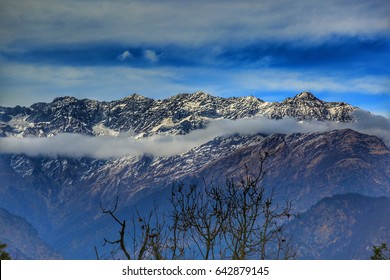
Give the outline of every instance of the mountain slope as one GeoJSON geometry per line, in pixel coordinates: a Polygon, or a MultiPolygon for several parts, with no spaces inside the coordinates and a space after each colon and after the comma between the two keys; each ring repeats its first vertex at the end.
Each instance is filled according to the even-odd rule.
{"type": "Polygon", "coordinates": [[[373,245],[379,246],[382,242],[390,243],[390,219],[388,214],[390,211],[390,197],[385,197],[373,198],[355,194],[346,194],[344,195],[338,195],[324,199],[319,202],[308,211],[300,215],[300,219],[295,220],[289,227],[298,248],[298,255],[300,259],[369,259],[373,252],[373,245]]]}
{"type": "Polygon", "coordinates": [[[324,197],[342,193],[354,192],[370,196],[390,196],[390,151],[382,141],[374,136],[370,136],[347,129],[320,133],[311,133],[303,134],[299,133],[288,135],[275,134],[267,137],[256,146],[243,147],[209,165],[204,166],[199,176],[205,178],[209,181],[220,176],[237,177],[245,164],[256,168],[259,153],[266,151],[272,154],[266,167],[268,171],[263,184],[273,186],[281,198],[294,200],[298,209],[306,209],[324,197]]]}
{"type": "MultiPolygon", "coordinates": [[[[98,205],[110,205],[115,201],[116,197],[120,197],[119,210],[133,210],[136,205],[151,205],[154,200],[161,205],[168,201],[170,189],[174,182],[225,184],[225,177],[239,177],[246,164],[255,170],[260,152],[266,151],[274,154],[268,159],[266,167],[268,172],[264,180],[265,186],[274,188],[277,201],[292,200],[295,210],[304,211],[325,197],[352,192],[370,196],[390,196],[390,152],[380,139],[347,129],[322,133],[316,133],[281,135],[283,134],[244,136],[220,137],[182,155],[165,158],[154,158],[149,156],[131,157],[109,160],[60,158],[32,158],[17,155],[0,157],[0,164],[6,168],[0,170],[1,190],[0,205],[19,215],[28,218],[45,238],[51,239],[51,245],[64,243],[63,248],[69,249],[64,240],[80,238],[80,231],[87,233],[94,229],[102,215],[98,205]]],[[[73,253],[67,253],[74,257],[73,253]]]]}
{"type": "Polygon", "coordinates": [[[2,242],[7,244],[7,251],[10,255],[12,259],[58,259],[62,257],[51,248],[43,241],[42,241],[37,232],[32,225],[22,218],[11,214],[3,208],[0,208],[0,239],[2,242]]]}

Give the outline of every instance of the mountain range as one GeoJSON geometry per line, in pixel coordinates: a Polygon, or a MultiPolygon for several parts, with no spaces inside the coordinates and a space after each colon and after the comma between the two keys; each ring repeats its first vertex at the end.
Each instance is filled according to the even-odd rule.
{"type": "Polygon", "coordinates": [[[292,117],[298,120],[325,120],[346,122],[353,120],[352,111],[359,109],[343,102],[325,102],[318,99],[312,94],[307,92],[300,93],[293,98],[288,98],[282,102],[266,102],[255,97],[225,98],[217,97],[201,92],[191,94],[180,94],[164,100],[156,100],[135,94],[117,101],[107,102],[101,102],[87,99],[79,100],[70,96],[57,98],[50,103],[36,103],[28,108],[24,107],[6,108],[0,106],[1,136],[38,136],[42,137],[51,136],[61,133],[80,133],[88,135],[116,135],[120,132],[126,132],[130,131],[144,135],[150,135],[165,132],[171,134],[185,134],[195,129],[203,128],[212,119],[237,119],[255,116],[264,116],[274,119],[278,119],[286,117],[292,117]]]}
{"type": "MultiPolygon", "coordinates": [[[[0,156],[0,206],[11,215],[18,216],[31,225],[50,249],[51,257],[71,259],[90,259],[95,257],[94,246],[102,243],[103,238],[117,231],[114,224],[101,212],[100,205],[112,205],[119,196],[118,214],[127,215],[136,209],[147,209],[157,202],[161,211],[165,211],[172,184],[201,184],[205,183],[224,184],[226,179],[240,176],[245,167],[256,168],[259,153],[266,152],[270,154],[266,164],[267,172],[262,183],[273,188],[278,202],[289,200],[301,218],[291,222],[288,226],[292,236],[296,236],[298,258],[313,259],[369,259],[373,245],[383,242],[390,243],[388,214],[374,220],[375,213],[388,213],[388,199],[390,195],[390,151],[381,138],[344,127],[337,129],[341,124],[353,124],[359,121],[355,116],[361,109],[342,102],[325,102],[306,91],[280,102],[267,102],[254,97],[224,98],[198,92],[193,94],[180,94],[164,100],[155,100],[135,94],[117,101],[103,102],[87,99],[79,100],[73,97],[60,97],[49,103],[36,103],[29,107],[0,108],[0,137],[17,143],[21,139],[51,139],[64,134],[84,135],[94,139],[131,138],[141,142],[156,137],[166,137],[161,141],[169,141],[204,131],[220,120],[250,121],[248,127],[268,119],[276,126],[285,120],[293,121],[287,125],[302,123],[327,126],[331,129],[312,130],[283,133],[277,131],[257,129],[247,133],[231,131],[196,144],[183,151],[162,156],[150,153],[112,157],[98,157],[73,154],[69,155],[44,153],[34,155],[2,149],[0,156]]],[[[24,252],[23,258],[51,258],[32,248],[30,254],[24,252]]],[[[20,244],[20,237],[6,239],[11,247],[20,244]]],[[[2,219],[1,227],[11,227],[7,219],[2,219]]],[[[78,143],[65,143],[67,149],[78,143]]],[[[162,142],[155,142],[160,147],[165,147],[162,142]]]]}

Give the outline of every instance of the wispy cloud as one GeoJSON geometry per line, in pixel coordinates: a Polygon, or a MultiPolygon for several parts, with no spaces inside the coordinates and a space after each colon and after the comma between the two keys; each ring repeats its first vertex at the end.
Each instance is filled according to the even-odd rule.
{"type": "Polygon", "coordinates": [[[246,71],[239,73],[233,77],[244,89],[256,89],[273,90],[287,90],[319,92],[325,92],[323,91],[340,93],[347,92],[359,92],[367,94],[373,94],[388,93],[388,89],[390,85],[390,79],[385,76],[364,75],[356,77],[340,74],[342,73],[327,73],[310,71],[278,70],[267,69],[269,70],[250,71],[246,71]]]}
{"type": "Polygon", "coordinates": [[[51,102],[55,97],[69,95],[74,96],[81,99],[84,98],[96,99],[102,101],[109,101],[122,98],[133,93],[139,93],[151,97],[167,97],[187,90],[194,92],[198,89],[189,84],[186,86],[178,86],[175,82],[178,72],[171,68],[147,69],[124,67],[82,67],[47,65],[42,65],[19,63],[3,63],[4,68],[0,68],[4,75],[0,75],[0,106],[7,106],[12,107],[17,105],[28,106],[36,102],[51,102]]]}
{"type": "Polygon", "coordinates": [[[144,53],[144,58],[153,63],[155,63],[159,61],[159,55],[157,55],[157,53],[153,50],[145,50],[144,53]]]}
{"type": "Polygon", "coordinates": [[[255,94],[262,99],[267,95],[273,95],[277,99],[270,99],[266,101],[275,101],[290,97],[302,91],[310,91],[328,101],[342,101],[350,103],[355,106],[360,106],[364,109],[382,112],[388,111],[389,105],[388,91],[390,82],[386,76],[352,76],[342,73],[325,73],[312,70],[286,69],[262,69],[258,70],[244,69],[214,69],[195,67],[163,67],[150,69],[114,66],[108,67],[81,67],[50,65],[40,65],[21,63],[9,63],[5,62],[0,70],[0,106],[13,106],[20,105],[29,106],[34,102],[42,101],[49,102],[58,96],[69,95],[79,98],[88,98],[108,101],[122,98],[133,93],[137,93],[157,99],[164,98],[183,92],[194,92],[202,90],[214,95],[225,96],[238,96],[255,94]],[[363,98],[362,93],[366,96],[373,96],[374,100],[379,100],[370,108],[370,98],[363,98]]]}
{"type": "Polygon", "coordinates": [[[85,1],[69,0],[65,2],[57,0],[8,1],[2,0],[0,16],[2,46],[23,42],[34,44],[83,43],[93,41],[106,41],[136,44],[179,44],[194,45],[225,43],[235,41],[252,41],[261,38],[283,40],[297,40],[308,39],[312,41],[320,41],[335,35],[364,36],[381,33],[388,33],[388,23],[389,5],[387,0],[357,1],[340,0],[316,1],[267,0],[263,1],[204,0],[193,3],[174,1],[125,1],[121,0],[111,1],[85,1]]]}
{"type": "Polygon", "coordinates": [[[343,0],[313,1],[267,0],[261,1],[203,0],[192,3],[170,0],[165,1],[149,0],[114,0],[78,1],[43,0],[17,1],[0,0],[0,103],[7,106],[26,105],[39,101],[49,101],[59,95],[71,95],[102,100],[117,99],[135,92],[154,98],[162,98],[182,92],[207,91],[214,95],[236,96],[256,93],[261,99],[263,94],[279,95],[285,97],[307,90],[326,97],[330,94],[345,94],[335,99],[360,104],[382,104],[375,110],[385,112],[389,106],[381,102],[389,93],[389,70],[385,61],[390,60],[389,4],[387,0],[357,1],[343,0]],[[371,96],[362,103],[358,98],[344,98],[348,95],[371,96]],[[383,96],[380,100],[372,95],[383,96]]]}
{"type": "Polygon", "coordinates": [[[129,59],[130,59],[134,56],[127,50],[125,51],[117,57],[118,60],[123,61],[129,59]]]}
{"type": "Polygon", "coordinates": [[[102,136],[97,137],[85,136],[77,134],[62,134],[49,138],[0,138],[0,153],[8,153],[25,154],[31,156],[59,156],[80,157],[85,156],[97,158],[114,158],[126,156],[136,156],[144,154],[151,154],[155,156],[171,156],[184,153],[193,148],[209,141],[219,136],[227,136],[235,134],[246,135],[251,135],[257,133],[269,134],[276,133],[290,134],[296,132],[322,132],[337,129],[351,128],[360,132],[380,136],[389,146],[390,142],[390,120],[386,118],[378,116],[373,116],[363,111],[356,111],[357,122],[351,123],[319,122],[320,121],[300,122],[290,118],[286,118],[281,120],[273,120],[262,117],[234,120],[217,120],[210,123],[206,129],[201,129],[193,131],[186,135],[156,135],[145,138],[138,139],[124,135],[116,137],[102,136]]]}

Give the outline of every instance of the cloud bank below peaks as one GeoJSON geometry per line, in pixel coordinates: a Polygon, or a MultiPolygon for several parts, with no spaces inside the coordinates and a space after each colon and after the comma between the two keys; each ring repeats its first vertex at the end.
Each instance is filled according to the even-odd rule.
{"type": "Polygon", "coordinates": [[[185,135],[155,135],[139,139],[122,135],[116,137],[110,136],[89,136],[66,133],[46,138],[20,138],[10,137],[0,138],[0,153],[7,154],[25,154],[29,156],[49,156],[88,157],[106,159],[127,156],[137,156],[148,154],[159,157],[173,156],[184,153],[219,136],[227,136],[235,134],[246,135],[261,133],[268,135],[275,133],[289,134],[299,132],[303,133],[314,132],[323,132],[332,130],[349,128],[364,133],[377,136],[383,139],[388,147],[390,143],[390,120],[381,116],[375,116],[363,111],[355,111],[356,122],[350,123],[343,123],[315,121],[299,122],[291,118],[286,118],[279,120],[275,120],[262,117],[257,117],[235,120],[222,119],[213,121],[204,129],[195,130],[185,135]]]}

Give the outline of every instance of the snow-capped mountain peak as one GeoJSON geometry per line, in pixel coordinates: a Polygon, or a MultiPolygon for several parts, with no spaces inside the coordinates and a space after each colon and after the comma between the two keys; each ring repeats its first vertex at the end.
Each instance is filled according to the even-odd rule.
{"type": "Polygon", "coordinates": [[[8,108],[0,107],[0,136],[8,136],[17,135],[21,137],[32,136],[38,136],[42,137],[65,132],[80,133],[90,135],[101,135],[102,129],[95,129],[103,127],[112,134],[131,131],[137,134],[148,135],[163,133],[172,135],[185,134],[195,129],[203,128],[210,121],[216,119],[237,119],[256,116],[263,116],[274,119],[290,117],[300,120],[323,120],[346,122],[353,121],[352,113],[356,108],[342,102],[326,102],[322,101],[309,92],[303,92],[292,98],[288,98],[282,102],[266,102],[256,97],[236,97],[226,98],[218,97],[202,92],[197,92],[192,94],[179,94],[163,100],[155,100],[138,94],[134,94],[117,101],[101,102],[94,100],[84,99],[80,100],[69,96],[56,98],[50,103],[37,103],[28,108],[22,107],[8,108]],[[23,120],[23,125],[14,125],[21,124],[19,120],[23,120]]]}
{"type": "Polygon", "coordinates": [[[319,99],[315,97],[311,92],[305,92],[307,91],[300,93],[295,96],[294,99],[298,99],[311,100],[317,100],[319,99]]]}

